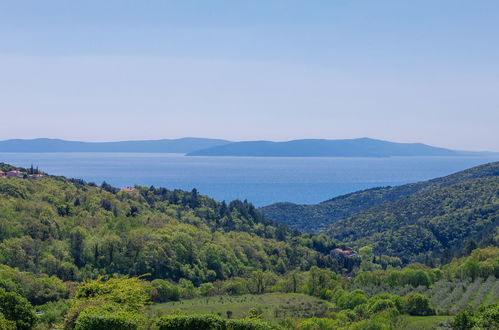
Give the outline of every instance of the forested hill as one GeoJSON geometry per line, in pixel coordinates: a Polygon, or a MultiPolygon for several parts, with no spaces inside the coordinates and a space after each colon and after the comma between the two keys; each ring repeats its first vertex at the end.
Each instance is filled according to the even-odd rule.
{"type": "MultiPolygon", "coordinates": [[[[463,181],[447,186],[434,187],[395,201],[386,203],[355,213],[349,217],[340,220],[334,223],[327,231],[330,236],[354,246],[371,245],[376,253],[396,256],[405,261],[422,261],[429,257],[444,257],[455,251],[461,250],[468,241],[472,240],[483,246],[497,243],[499,216],[499,176],[491,176],[463,181]]],[[[488,166],[498,168],[496,163],[488,166]]]]}
{"type": "MultiPolygon", "coordinates": [[[[335,245],[324,236],[304,235],[266,219],[248,202],[236,201],[226,204],[198,194],[196,190],[190,192],[150,187],[136,187],[132,189],[120,190],[105,183],[99,186],[79,180],[48,176],[38,178],[26,176],[30,170],[17,168],[25,173],[24,178],[0,178],[0,263],[37,274],[43,273],[56,276],[64,280],[78,280],[103,274],[143,275],[150,274],[149,278],[162,278],[177,281],[182,278],[198,283],[245,275],[254,270],[268,270],[279,273],[297,268],[306,270],[314,265],[327,266],[331,259],[327,255],[335,245]]],[[[0,164],[0,170],[5,172],[16,168],[5,164],[0,164]]]]}
{"type": "Polygon", "coordinates": [[[431,146],[420,143],[397,143],[367,138],[359,138],[357,139],[331,140],[321,139],[309,139],[295,140],[283,142],[261,141],[255,141],[235,142],[191,152],[186,155],[191,156],[247,156],[270,157],[379,157],[402,156],[455,156],[463,154],[457,151],[441,148],[431,146]]]}
{"type": "Polygon", "coordinates": [[[309,205],[302,205],[290,203],[277,203],[264,207],[260,209],[266,216],[280,223],[286,224],[293,228],[308,232],[319,232],[327,228],[339,220],[351,216],[356,213],[384,203],[396,201],[414,194],[439,188],[451,186],[451,185],[469,180],[481,178],[499,176],[499,162],[495,162],[475,167],[443,177],[421,182],[392,187],[382,187],[365,190],[337,197],[323,202],[319,204],[309,205]]]}

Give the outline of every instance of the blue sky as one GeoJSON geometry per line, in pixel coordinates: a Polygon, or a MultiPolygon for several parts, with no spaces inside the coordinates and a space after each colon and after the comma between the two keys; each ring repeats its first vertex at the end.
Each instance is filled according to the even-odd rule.
{"type": "Polygon", "coordinates": [[[404,142],[422,142],[439,146],[472,150],[499,150],[499,1],[422,0],[418,1],[345,1],[188,1],[111,1],[14,1],[0,0],[0,139],[46,137],[93,141],[170,138],[189,136],[224,138],[236,140],[369,137],[404,142]]]}

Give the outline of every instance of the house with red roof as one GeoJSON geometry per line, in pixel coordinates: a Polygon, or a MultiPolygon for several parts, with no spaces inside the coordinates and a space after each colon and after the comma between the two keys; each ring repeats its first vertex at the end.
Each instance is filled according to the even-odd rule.
{"type": "Polygon", "coordinates": [[[7,177],[12,178],[10,177],[24,178],[24,173],[20,172],[22,171],[14,170],[10,170],[12,171],[8,171],[6,174],[7,177]]]}

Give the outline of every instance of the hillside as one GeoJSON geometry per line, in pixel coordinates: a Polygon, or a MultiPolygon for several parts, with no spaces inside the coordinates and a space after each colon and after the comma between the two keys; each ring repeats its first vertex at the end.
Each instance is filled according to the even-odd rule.
{"type": "MultiPolygon", "coordinates": [[[[323,236],[302,235],[266,219],[249,203],[237,201],[226,204],[198,194],[196,190],[190,192],[160,188],[137,187],[122,191],[104,183],[100,187],[78,180],[46,176],[37,180],[14,178],[0,178],[0,263],[24,271],[54,275],[64,280],[79,280],[99,274],[121,274],[130,276],[148,274],[150,278],[161,278],[177,281],[182,278],[198,283],[245,275],[256,269],[265,269],[283,273],[296,267],[306,269],[314,265],[327,265],[330,261],[326,254],[334,245],[323,236]]],[[[12,170],[12,166],[0,163],[0,171],[12,170]]]]}
{"type": "Polygon", "coordinates": [[[433,187],[393,202],[387,202],[353,214],[349,217],[338,220],[327,229],[326,233],[332,237],[352,246],[360,246],[371,245],[375,252],[399,257],[405,261],[422,261],[429,256],[436,257],[445,257],[445,251],[460,251],[471,239],[483,245],[492,244],[496,238],[499,219],[499,175],[481,178],[472,179],[446,186],[433,187]]]}
{"type": "Polygon", "coordinates": [[[79,180],[52,176],[32,168],[24,169],[0,163],[0,171],[18,170],[0,178],[0,329],[219,329],[407,329],[409,322],[431,326],[448,319],[459,320],[461,311],[472,309],[475,324],[483,324],[485,317],[498,308],[499,294],[499,251],[497,234],[498,188],[497,163],[479,167],[437,180],[432,187],[390,203],[385,203],[357,213],[327,233],[356,248],[347,255],[326,235],[302,234],[265,218],[248,202],[234,201],[226,204],[198,194],[194,188],[191,192],[151,187],[117,189],[104,182],[99,186],[79,180]],[[458,259],[438,252],[456,248],[458,259]],[[406,264],[411,261],[421,261],[425,263],[406,264]],[[469,239],[477,240],[482,249],[469,239]]]}
{"type": "Polygon", "coordinates": [[[89,142],[69,141],[57,139],[50,139],[43,138],[39,139],[24,140],[18,139],[0,141],[0,152],[128,152],[151,153],[186,153],[201,149],[217,146],[229,143],[230,141],[216,139],[194,138],[185,138],[169,140],[168,139],[158,140],[129,141],[109,142],[89,142]]]}
{"type": "Polygon", "coordinates": [[[397,143],[366,138],[360,138],[358,139],[334,140],[308,139],[298,140],[283,142],[257,141],[235,142],[188,153],[187,156],[246,156],[269,157],[378,157],[401,156],[450,156],[459,155],[460,153],[452,150],[434,147],[419,143],[397,143]]]}
{"type": "Polygon", "coordinates": [[[499,176],[499,162],[487,164],[462,171],[443,177],[421,182],[392,187],[382,187],[365,190],[337,197],[318,204],[310,205],[302,205],[290,203],[277,203],[264,207],[260,209],[267,217],[296,229],[309,232],[319,232],[339,220],[350,216],[356,213],[383,203],[392,202],[420,192],[448,186],[469,180],[495,176],[499,176]]]}

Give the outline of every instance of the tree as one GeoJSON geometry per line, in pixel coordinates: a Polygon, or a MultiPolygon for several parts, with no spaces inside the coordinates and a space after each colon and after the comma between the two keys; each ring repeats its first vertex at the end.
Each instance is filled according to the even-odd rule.
{"type": "Polygon", "coordinates": [[[375,256],[372,247],[368,246],[365,246],[359,249],[359,253],[361,260],[360,269],[363,271],[370,271],[374,270],[381,269],[380,265],[374,263],[373,260],[375,260],[375,256]]]}
{"type": "Polygon", "coordinates": [[[268,271],[264,272],[260,270],[257,270],[252,273],[250,278],[249,281],[250,291],[251,291],[256,294],[263,294],[270,285],[274,284],[276,280],[276,275],[268,271]]]}
{"type": "Polygon", "coordinates": [[[478,244],[471,238],[472,239],[468,239],[463,249],[464,255],[466,256],[471,254],[471,252],[477,248],[478,248],[478,244]]]}
{"type": "Polygon", "coordinates": [[[340,277],[333,272],[327,269],[321,269],[316,266],[310,268],[308,274],[307,287],[309,295],[320,296],[322,291],[326,289],[333,289],[336,285],[335,281],[340,277]]]}
{"type": "Polygon", "coordinates": [[[76,227],[71,231],[70,236],[70,251],[75,263],[78,267],[82,267],[84,264],[83,256],[84,248],[84,243],[85,231],[84,229],[80,227],[76,227]]]}
{"type": "Polygon", "coordinates": [[[424,295],[416,293],[409,293],[405,298],[405,309],[408,314],[413,315],[425,316],[426,315],[431,315],[435,312],[430,308],[429,303],[429,298],[424,295]]]}
{"type": "Polygon", "coordinates": [[[0,314],[2,314],[6,320],[14,321],[16,325],[17,329],[21,330],[28,329],[32,329],[36,323],[37,319],[32,307],[30,303],[23,297],[16,293],[12,292],[8,292],[0,288],[0,314]]]}
{"type": "Polygon", "coordinates": [[[208,296],[209,295],[213,292],[214,288],[213,284],[211,283],[204,283],[199,287],[199,291],[200,295],[204,296],[208,296]]]}

